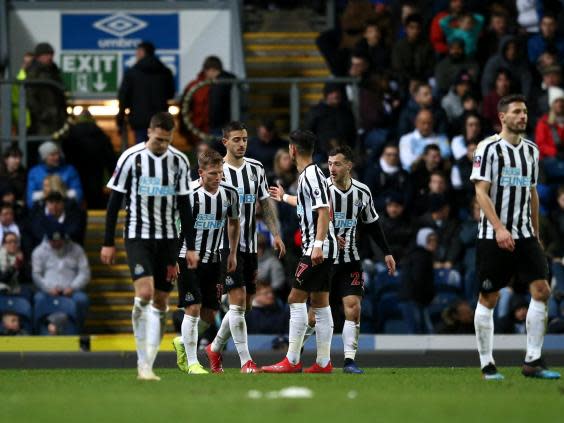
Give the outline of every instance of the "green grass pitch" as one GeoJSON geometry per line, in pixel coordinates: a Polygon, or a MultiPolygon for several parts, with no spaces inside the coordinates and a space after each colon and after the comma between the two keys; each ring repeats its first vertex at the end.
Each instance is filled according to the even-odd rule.
{"type": "Polygon", "coordinates": [[[365,375],[345,375],[338,369],[333,375],[243,375],[231,369],[222,375],[191,376],[172,369],[156,369],[163,381],[157,382],[141,382],[136,380],[135,370],[0,370],[1,420],[5,422],[157,422],[273,422],[296,423],[301,421],[352,423],[358,421],[383,422],[486,422],[564,422],[564,382],[524,379],[517,368],[501,368],[507,379],[502,382],[485,382],[480,379],[478,368],[426,368],[422,369],[368,369],[365,375]],[[265,394],[291,386],[306,387],[313,391],[313,399],[250,399],[247,392],[255,390],[265,394]]]}

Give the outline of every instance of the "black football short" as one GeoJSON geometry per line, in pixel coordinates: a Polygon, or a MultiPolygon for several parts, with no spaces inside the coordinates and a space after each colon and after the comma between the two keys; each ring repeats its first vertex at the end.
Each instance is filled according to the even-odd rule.
{"type": "Polygon", "coordinates": [[[360,261],[352,261],[354,262],[334,264],[334,273],[332,283],[331,291],[342,298],[351,295],[363,297],[364,295],[364,285],[363,274],[360,261]]]}
{"type": "Polygon", "coordinates": [[[480,286],[480,292],[487,293],[496,292],[507,285],[513,280],[518,283],[529,284],[536,280],[547,280],[548,276],[548,267],[546,257],[536,238],[515,239],[515,250],[511,252],[501,249],[497,244],[496,240],[484,239],[479,239],[477,243],[476,260],[477,270],[480,286]]]}
{"type": "Polygon", "coordinates": [[[325,259],[320,265],[312,266],[311,256],[302,256],[299,261],[296,269],[293,287],[308,292],[329,292],[331,288],[333,274],[334,270],[333,259],[325,259]]]}
{"type": "Polygon", "coordinates": [[[152,240],[146,239],[125,239],[125,247],[127,255],[127,260],[133,281],[145,277],[153,277],[154,281],[154,288],[164,292],[170,292],[173,288],[173,281],[167,281],[167,266],[176,266],[176,259],[178,255],[179,247],[179,240],[161,239],[152,240]]]}
{"type": "Polygon", "coordinates": [[[203,307],[218,311],[222,292],[221,273],[220,263],[199,263],[197,269],[188,269],[185,258],[178,258],[178,263],[180,271],[178,281],[179,307],[184,308],[196,304],[201,304],[203,307]]]}
{"type": "Polygon", "coordinates": [[[237,254],[237,267],[235,271],[228,273],[227,270],[227,258],[229,254],[229,250],[225,249],[221,251],[222,278],[224,282],[225,291],[228,292],[232,289],[245,287],[247,295],[254,295],[256,292],[256,281],[258,269],[258,259],[256,253],[251,253],[243,252],[239,250],[237,254]]]}

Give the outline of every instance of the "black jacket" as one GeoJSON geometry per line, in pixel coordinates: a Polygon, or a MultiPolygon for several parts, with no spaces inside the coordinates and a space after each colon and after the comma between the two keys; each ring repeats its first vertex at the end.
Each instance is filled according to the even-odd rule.
{"type": "Polygon", "coordinates": [[[435,295],[433,261],[433,254],[427,250],[421,247],[415,247],[406,257],[403,262],[401,268],[401,275],[400,298],[403,300],[414,301],[420,305],[425,306],[430,304],[435,295]]]}
{"type": "Polygon", "coordinates": [[[168,110],[168,106],[167,101],[174,97],[175,91],[174,81],[172,73],[156,56],[146,56],[125,73],[118,95],[120,106],[118,117],[118,125],[121,125],[125,116],[125,109],[130,108],[129,123],[133,129],[145,129],[149,127],[150,120],[153,115],[159,112],[168,110]]]}
{"type": "Polygon", "coordinates": [[[316,152],[323,151],[327,152],[331,147],[331,141],[336,140],[338,144],[343,144],[351,146],[355,145],[356,135],[356,129],[354,116],[351,110],[346,103],[342,103],[337,107],[328,106],[324,101],[320,101],[317,105],[313,106],[310,110],[306,120],[306,128],[316,134],[319,144],[316,148],[316,152]]]}
{"type": "MultiPolygon", "coordinates": [[[[211,130],[224,128],[222,127],[231,121],[231,84],[212,84],[210,89],[209,110],[209,126],[211,130]]],[[[236,79],[235,75],[226,71],[222,71],[218,77],[218,79],[236,79]]]]}

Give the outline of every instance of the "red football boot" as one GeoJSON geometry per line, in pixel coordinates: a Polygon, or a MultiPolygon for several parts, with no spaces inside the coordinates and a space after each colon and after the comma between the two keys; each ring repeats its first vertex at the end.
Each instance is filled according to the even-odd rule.
{"type": "Polygon", "coordinates": [[[302,363],[300,362],[295,365],[291,364],[286,356],[282,361],[273,365],[269,366],[262,366],[262,372],[269,373],[300,373],[302,370],[302,363]]]}
{"type": "Polygon", "coordinates": [[[222,365],[222,357],[221,353],[213,352],[211,349],[211,344],[208,344],[205,348],[205,349],[209,362],[212,373],[223,373],[224,371],[222,365]]]}
{"type": "Polygon", "coordinates": [[[304,373],[332,373],[333,367],[332,363],[330,362],[324,367],[319,366],[316,362],[311,367],[304,369],[304,373]]]}
{"type": "Polygon", "coordinates": [[[261,369],[259,369],[255,362],[251,360],[249,360],[243,365],[241,369],[241,373],[260,373],[261,371],[261,369]]]}

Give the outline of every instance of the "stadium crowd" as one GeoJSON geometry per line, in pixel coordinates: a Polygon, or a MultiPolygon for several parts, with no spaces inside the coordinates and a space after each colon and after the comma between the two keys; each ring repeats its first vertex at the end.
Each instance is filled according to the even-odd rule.
{"type": "MultiPolygon", "coordinates": [[[[479,288],[475,270],[475,245],[480,215],[470,177],[477,143],[500,129],[496,105],[501,97],[514,92],[527,95],[529,111],[527,137],[537,143],[541,154],[541,178],[537,187],[541,202],[541,237],[550,266],[553,292],[549,305],[549,332],[564,332],[564,94],[562,75],[564,60],[563,8],[559,1],[365,1],[347,1],[334,29],[321,33],[316,42],[333,76],[351,76],[359,79],[359,120],[355,120],[351,104],[353,87],[331,83],[324,85],[323,99],[309,110],[302,127],[315,133],[318,139],[315,161],[325,166],[329,148],[348,143],[358,154],[354,176],[370,187],[380,219],[399,269],[396,275],[387,275],[380,250],[360,230],[365,286],[360,330],[365,333],[474,333],[473,314],[479,288]]],[[[91,274],[82,246],[86,225],[85,208],[103,208],[104,169],[112,171],[116,161],[107,137],[86,112],[77,121],[59,144],[45,141],[39,148],[41,163],[27,171],[21,163],[22,154],[16,146],[4,151],[0,171],[1,212],[0,287],[3,301],[22,297],[31,302],[48,302],[54,298],[70,300],[68,313],[49,313],[48,303],[35,330],[45,334],[80,332],[89,302],[83,290],[91,274]],[[93,153],[87,163],[76,149],[79,144],[93,153]]],[[[259,245],[258,285],[252,311],[247,316],[249,333],[284,335],[288,329],[288,308],[285,302],[301,248],[296,211],[286,203],[278,203],[282,232],[289,254],[280,262],[271,248],[271,237],[258,211],[259,245]]],[[[160,110],[145,110],[148,91],[134,89],[136,84],[155,86],[164,106],[170,97],[169,80],[148,42],[138,48],[138,63],[126,76],[120,90],[119,126],[123,127],[125,108],[130,108],[137,139],[148,125],[146,117],[160,110]]],[[[271,119],[264,119],[248,142],[247,156],[263,162],[271,186],[280,184],[288,194],[295,194],[298,176],[287,150],[287,144],[271,119]]],[[[227,86],[215,85],[199,91],[191,103],[192,121],[201,131],[217,134],[230,116],[227,86]]],[[[504,333],[524,333],[528,288],[517,280],[503,291],[496,313],[496,329],[504,333]]],[[[28,78],[59,78],[50,45],[41,42],[26,65],[28,78]]],[[[48,134],[61,127],[59,105],[52,101],[36,110],[52,110],[51,116],[39,115],[30,102],[29,133],[48,134]]],[[[217,57],[211,56],[204,61],[201,74],[186,86],[185,93],[201,80],[232,77],[217,57]]],[[[28,329],[13,311],[2,315],[3,333],[16,334],[28,329]]],[[[197,153],[209,148],[221,148],[220,143],[200,141],[181,125],[197,153]]],[[[344,319],[338,297],[332,307],[336,329],[344,319]]]]}

